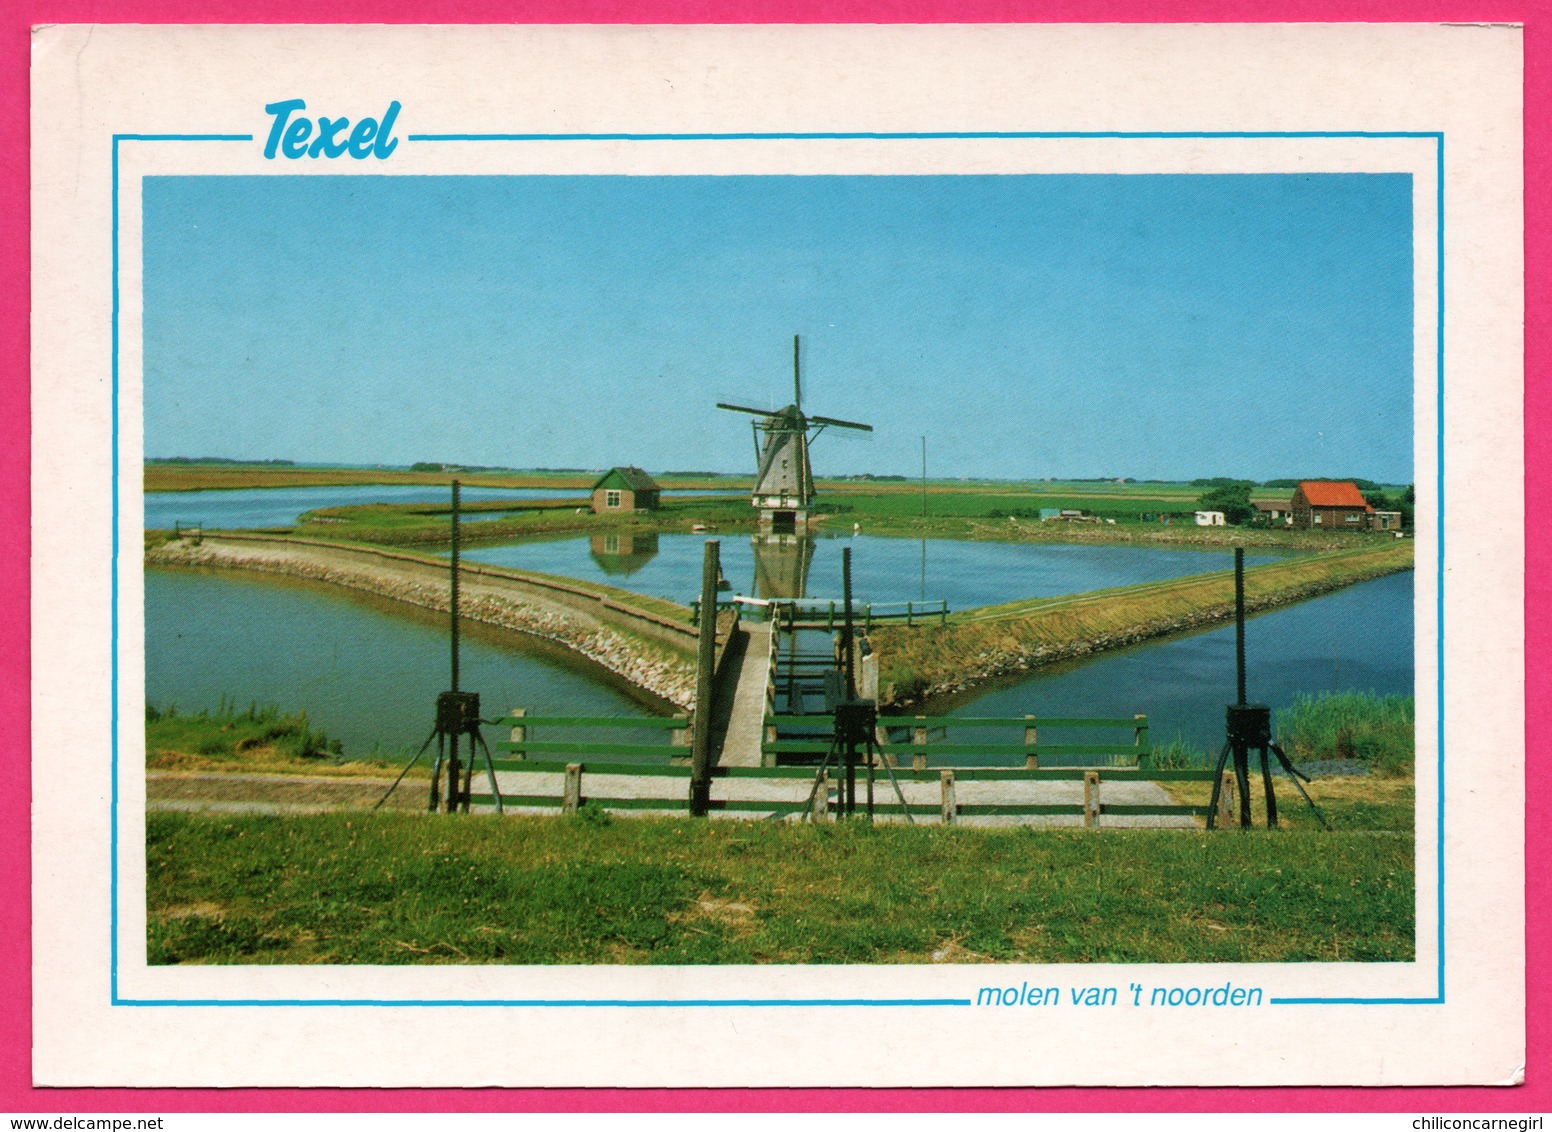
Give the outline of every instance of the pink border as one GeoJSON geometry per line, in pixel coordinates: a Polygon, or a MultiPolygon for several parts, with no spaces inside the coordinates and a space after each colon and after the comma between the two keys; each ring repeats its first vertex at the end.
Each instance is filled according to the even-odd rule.
{"type": "MultiPolygon", "coordinates": [[[[542,0],[518,6],[497,0],[282,0],[249,5],[230,0],[6,0],[0,31],[0,153],[10,154],[0,183],[0,290],[9,300],[0,311],[0,488],[0,609],[5,613],[0,648],[0,726],[13,737],[11,753],[0,762],[0,1104],[0,1112],[159,1113],[215,1111],[1159,1111],[1545,1111],[1552,1108],[1552,1091],[1539,1073],[1552,1031],[1552,1005],[1536,942],[1552,932],[1552,871],[1544,865],[1552,836],[1541,828],[1552,814],[1552,781],[1531,776],[1527,783],[1528,1083],[1520,1088],[1318,1089],[547,1090],[304,1090],[34,1089],[29,1085],[31,1048],[29,766],[21,736],[29,734],[28,477],[29,208],[27,175],[28,27],[51,22],[257,23],[372,22],[376,23],[1127,22],[1327,21],[1518,22],[1526,24],[1527,378],[1526,409],[1527,501],[1545,500],[1552,482],[1552,386],[1544,378],[1552,331],[1552,275],[1547,208],[1532,207],[1552,194],[1546,108],[1552,104],[1552,58],[1541,36],[1540,16],[1552,14],[1550,0],[1506,4],[1496,0],[1176,0],[1045,0],[542,0]]],[[[1527,705],[1552,702],[1549,658],[1552,538],[1527,527],[1527,705]]],[[[1547,755],[1549,743],[1527,730],[1528,765],[1547,755]]]]}

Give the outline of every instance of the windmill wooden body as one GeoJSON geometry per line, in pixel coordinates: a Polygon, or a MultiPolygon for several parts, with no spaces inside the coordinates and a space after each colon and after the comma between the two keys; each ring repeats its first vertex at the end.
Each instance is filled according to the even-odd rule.
{"type": "Polygon", "coordinates": [[[815,493],[808,447],[826,427],[831,426],[872,432],[872,426],[825,416],[805,414],[802,409],[798,335],[794,336],[793,355],[794,403],[780,410],[765,410],[719,402],[717,407],[753,415],[756,419],[751,422],[758,464],[750,505],[760,510],[760,528],[778,532],[797,531],[806,528],[815,493]]]}

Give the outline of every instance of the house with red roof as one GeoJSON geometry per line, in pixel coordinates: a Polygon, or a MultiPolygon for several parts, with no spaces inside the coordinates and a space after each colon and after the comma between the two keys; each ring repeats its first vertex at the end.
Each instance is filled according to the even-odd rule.
{"type": "Polygon", "coordinates": [[[1294,528],[1303,529],[1365,531],[1369,529],[1374,508],[1366,502],[1356,484],[1351,481],[1301,481],[1294,490],[1291,506],[1294,528]]]}

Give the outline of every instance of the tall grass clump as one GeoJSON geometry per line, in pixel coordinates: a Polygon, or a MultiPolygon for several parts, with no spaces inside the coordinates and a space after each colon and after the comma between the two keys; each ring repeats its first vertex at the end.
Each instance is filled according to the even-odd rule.
{"type": "Polygon", "coordinates": [[[212,762],[293,762],[341,757],[343,749],[339,740],[331,740],[322,729],[313,729],[305,711],[282,715],[277,706],[252,703],[244,710],[223,697],[216,710],[182,714],[174,704],[163,708],[146,703],[146,740],[147,766],[160,769],[181,768],[212,762]]]}
{"type": "Polygon", "coordinates": [[[1212,765],[1207,751],[1189,744],[1177,733],[1172,739],[1165,743],[1152,746],[1147,759],[1147,766],[1152,769],[1167,770],[1186,770],[1209,769],[1212,765]]]}
{"type": "Polygon", "coordinates": [[[1276,731],[1280,742],[1295,763],[1340,759],[1366,763],[1374,774],[1405,775],[1413,772],[1415,753],[1415,700],[1411,695],[1380,695],[1373,692],[1339,692],[1297,696],[1293,705],[1276,713],[1276,731]]]}

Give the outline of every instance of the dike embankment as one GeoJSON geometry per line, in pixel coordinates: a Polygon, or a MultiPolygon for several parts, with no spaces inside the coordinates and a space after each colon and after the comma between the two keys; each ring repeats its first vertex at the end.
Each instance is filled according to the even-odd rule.
{"type": "MultiPolygon", "coordinates": [[[[559,579],[465,562],[460,565],[460,610],[468,619],[540,637],[560,644],[643,689],[686,710],[694,710],[696,631],[688,622],[689,611],[664,602],[635,604],[630,595],[603,587],[592,588],[559,579]]],[[[303,578],[353,589],[432,610],[447,611],[449,603],[447,560],[411,553],[279,536],[227,534],[169,541],[146,549],[147,564],[247,570],[303,578]]]]}
{"type": "MultiPolygon", "coordinates": [[[[869,639],[879,658],[882,702],[904,706],[932,697],[958,694],[981,682],[1035,670],[1046,665],[1209,627],[1234,618],[1234,583],[1232,570],[1118,589],[969,610],[950,616],[946,625],[909,628],[892,625],[874,627],[869,639]]],[[[1245,570],[1247,612],[1257,612],[1302,601],[1363,581],[1413,568],[1413,542],[1407,539],[1258,566],[1245,570]]]]}

